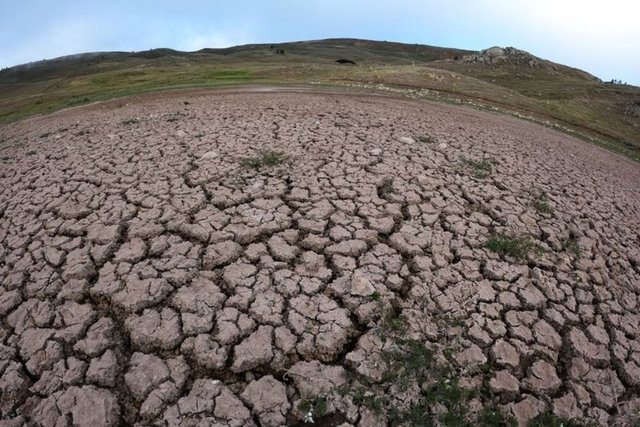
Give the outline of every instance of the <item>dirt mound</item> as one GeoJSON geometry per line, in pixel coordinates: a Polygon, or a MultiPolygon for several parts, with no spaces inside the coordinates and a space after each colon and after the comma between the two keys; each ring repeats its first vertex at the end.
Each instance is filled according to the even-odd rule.
{"type": "Polygon", "coordinates": [[[0,128],[0,301],[0,415],[16,425],[278,425],[314,422],[318,425],[423,425],[428,422],[485,424],[515,418],[522,424],[536,417],[628,424],[637,406],[640,380],[639,290],[640,280],[640,169],[638,165],[567,136],[517,119],[457,107],[378,97],[264,91],[259,93],[199,93],[154,95],[63,112],[0,128]]]}

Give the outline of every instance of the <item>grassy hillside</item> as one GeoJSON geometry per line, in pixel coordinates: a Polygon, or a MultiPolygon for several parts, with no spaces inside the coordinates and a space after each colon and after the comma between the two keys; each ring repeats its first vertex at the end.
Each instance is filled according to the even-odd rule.
{"type": "Polygon", "coordinates": [[[0,123],[11,122],[34,114],[45,113],[66,107],[143,92],[188,87],[216,87],[249,84],[348,86],[365,86],[376,90],[383,88],[454,102],[469,102],[474,105],[524,115],[539,121],[555,123],[565,130],[573,131],[640,161],[640,87],[604,83],[585,72],[540,59],[520,51],[510,51],[503,57],[493,58],[490,51],[482,53],[430,46],[350,39],[327,40],[276,44],[247,45],[221,49],[206,49],[191,53],[162,49],[139,52],[103,52],[77,55],[0,70],[0,123]],[[340,64],[335,60],[349,60],[356,64],[340,64]]]}

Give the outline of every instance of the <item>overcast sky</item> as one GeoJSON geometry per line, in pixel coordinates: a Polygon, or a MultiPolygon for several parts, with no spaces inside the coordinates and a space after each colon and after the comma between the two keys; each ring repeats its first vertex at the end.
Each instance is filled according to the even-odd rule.
{"type": "Polygon", "coordinates": [[[338,37],[361,38],[426,44],[477,50],[493,46],[514,46],[546,59],[583,69],[605,80],[618,79],[640,86],[640,2],[636,0],[467,0],[271,0],[230,0],[223,1],[207,0],[0,0],[0,68],[79,52],[120,50],[131,51],[162,47],[191,51],[206,47],[221,47],[248,43],[292,41],[338,37]]]}

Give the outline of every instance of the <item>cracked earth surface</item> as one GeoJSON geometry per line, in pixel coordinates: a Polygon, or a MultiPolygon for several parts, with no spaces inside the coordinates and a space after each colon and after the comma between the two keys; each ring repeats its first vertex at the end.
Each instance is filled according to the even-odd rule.
{"type": "Polygon", "coordinates": [[[327,414],[316,422],[327,425],[385,425],[384,416],[370,411],[345,393],[358,374],[379,382],[380,326],[389,311],[406,321],[407,335],[434,347],[445,346],[461,380],[482,390],[473,403],[494,402],[524,423],[546,410],[564,418],[619,424],[637,407],[640,381],[640,169],[638,165],[570,137],[517,119],[457,107],[381,97],[302,93],[191,93],[146,96],[68,111],[0,127],[0,265],[0,426],[201,425],[270,426],[303,423],[301,400],[326,397],[327,414]],[[542,250],[523,260],[497,254],[483,245],[494,234],[528,235],[542,250]],[[281,153],[285,163],[250,169],[242,160],[269,151],[281,153]],[[478,176],[463,159],[491,162],[491,174],[478,176]],[[543,194],[549,208],[542,212],[534,206],[543,194]],[[568,250],[568,240],[580,250],[568,250]]]}

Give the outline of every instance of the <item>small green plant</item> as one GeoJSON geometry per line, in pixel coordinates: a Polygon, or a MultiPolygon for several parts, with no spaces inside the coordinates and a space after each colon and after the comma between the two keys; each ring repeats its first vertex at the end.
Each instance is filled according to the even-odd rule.
{"type": "Polygon", "coordinates": [[[246,168],[253,169],[257,170],[263,167],[271,167],[275,166],[280,165],[286,162],[287,157],[281,153],[272,151],[263,152],[258,156],[254,157],[246,158],[241,161],[241,165],[246,168]]]}
{"type": "Polygon", "coordinates": [[[578,242],[574,237],[570,237],[569,239],[566,239],[562,241],[562,245],[564,249],[569,251],[573,253],[578,257],[579,257],[581,253],[581,249],[578,242]]]}
{"type": "Polygon", "coordinates": [[[471,175],[477,178],[482,179],[488,177],[492,172],[492,163],[485,159],[479,161],[465,158],[463,155],[460,159],[463,165],[470,169],[471,175]]]}
{"type": "Polygon", "coordinates": [[[406,322],[401,318],[393,311],[389,311],[382,319],[379,328],[381,333],[381,337],[385,340],[387,336],[402,336],[405,334],[407,327],[406,322]]]}
{"type": "Polygon", "coordinates": [[[544,195],[539,196],[534,202],[534,206],[537,211],[542,214],[552,214],[554,209],[550,206],[548,198],[544,195]]]}
{"type": "Polygon", "coordinates": [[[67,105],[71,106],[81,104],[90,102],[90,98],[86,97],[82,98],[77,98],[76,99],[74,95],[74,99],[67,101],[67,105]]]}
{"type": "Polygon", "coordinates": [[[528,427],[575,427],[581,426],[585,425],[574,421],[558,417],[547,411],[548,412],[544,412],[532,420],[528,423],[528,427]]]}
{"type": "Polygon", "coordinates": [[[379,187],[379,196],[382,197],[396,192],[396,191],[393,185],[393,180],[390,178],[386,178],[379,187]]]}
{"type": "Polygon", "coordinates": [[[125,119],[121,121],[121,124],[125,125],[129,125],[136,124],[140,121],[136,118],[128,118],[130,119],[125,119]]]}
{"type": "Polygon", "coordinates": [[[417,139],[420,143],[431,144],[436,142],[436,140],[432,137],[429,135],[421,135],[423,136],[419,136],[417,139]]]}
{"type": "Polygon", "coordinates": [[[381,301],[382,297],[380,293],[381,292],[375,291],[370,295],[370,299],[377,302],[381,301]]]}
{"type": "Polygon", "coordinates": [[[317,417],[321,417],[327,414],[327,400],[323,397],[317,397],[312,399],[303,399],[298,405],[298,411],[305,413],[311,412],[317,417]]]}
{"type": "Polygon", "coordinates": [[[524,236],[511,236],[501,233],[497,233],[484,243],[484,247],[503,256],[510,256],[518,260],[525,260],[531,251],[537,254],[543,253],[543,249],[534,242],[528,237],[524,236]]]}
{"type": "Polygon", "coordinates": [[[328,405],[326,399],[323,397],[316,397],[311,399],[307,398],[302,400],[299,404],[297,408],[300,412],[304,414],[304,418],[305,422],[310,423],[315,422],[315,419],[320,418],[327,414],[328,405]]]}
{"type": "Polygon", "coordinates": [[[518,424],[516,419],[512,416],[503,412],[497,408],[487,406],[483,408],[478,418],[478,425],[489,427],[516,427],[518,424]]]}

